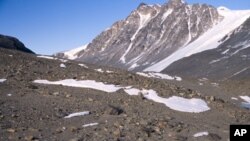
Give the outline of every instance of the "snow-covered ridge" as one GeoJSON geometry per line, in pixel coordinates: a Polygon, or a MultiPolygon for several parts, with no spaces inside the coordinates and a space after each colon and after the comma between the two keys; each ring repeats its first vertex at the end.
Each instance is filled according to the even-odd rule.
{"type": "Polygon", "coordinates": [[[62,52],[60,52],[64,54],[64,58],[65,57],[68,59],[73,60],[77,58],[78,57],[77,54],[78,53],[81,51],[85,50],[87,48],[88,44],[86,45],[84,45],[74,49],[68,51],[62,52]]]}
{"type": "Polygon", "coordinates": [[[234,30],[246,21],[250,16],[250,10],[230,10],[226,8],[222,7],[221,6],[218,10],[219,14],[224,17],[222,21],[220,22],[197,39],[186,46],[178,50],[166,58],[151,66],[143,70],[146,71],[152,71],[159,72],[163,70],[173,63],[174,62],[183,58],[186,57],[190,56],[197,53],[216,48],[221,44],[224,42],[219,42],[220,40],[232,31],[234,30]]]}

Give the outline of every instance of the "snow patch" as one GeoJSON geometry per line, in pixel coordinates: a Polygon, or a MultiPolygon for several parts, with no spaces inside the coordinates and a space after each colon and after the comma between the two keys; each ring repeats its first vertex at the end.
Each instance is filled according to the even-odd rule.
{"type": "Polygon", "coordinates": [[[0,79],[0,83],[2,83],[7,80],[5,79],[0,79]]]}
{"type": "Polygon", "coordinates": [[[147,24],[151,19],[152,18],[150,13],[146,15],[145,15],[138,13],[139,17],[140,17],[140,21],[139,26],[137,30],[131,38],[131,40],[130,38],[131,42],[124,54],[121,56],[120,60],[122,63],[126,63],[126,59],[125,57],[129,52],[131,49],[133,45],[133,42],[135,39],[140,30],[147,25],[147,24]]]}
{"type": "Polygon", "coordinates": [[[80,66],[86,68],[88,68],[88,66],[84,64],[77,64],[80,66]]]}
{"type": "Polygon", "coordinates": [[[95,126],[99,124],[97,123],[88,123],[90,124],[84,124],[82,127],[86,128],[85,127],[95,126]]]}
{"type": "Polygon", "coordinates": [[[240,98],[244,100],[246,102],[250,103],[250,97],[248,96],[240,96],[240,98]]]}
{"type": "Polygon", "coordinates": [[[245,101],[246,102],[242,102],[241,105],[244,109],[245,108],[250,109],[250,97],[248,96],[241,96],[239,97],[245,101]]]}
{"type": "Polygon", "coordinates": [[[72,79],[64,79],[66,80],[56,81],[40,80],[35,80],[34,83],[44,84],[53,85],[60,85],[74,87],[87,88],[94,89],[110,93],[111,92],[115,92],[120,89],[123,88],[118,86],[106,84],[105,84],[101,82],[97,82],[94,80],[85,80],[79,81],[72,79]]]}
{"type": "Polygon", "coordinates": [[[62,63],[63,64],[60,64],[61,69],[62,68],[66,68],[66,65],[62,63]]]}
{"type": "Polygon", "coordinates": [[[74,49],[68,51],[62,52],[64,55],[64,57],[69,58],[67,59],[73,60],[77,58],[78,57],[77,54],[81,51],[85,50],[87,48],[88,44],[87,44],[85,45],[84,45],[74,49]]]}
{"type": "Polygon", "coordinates": [[[106,73],[115,73],[113,71],[107,70],[106,69],[106,73]]]}
{"type": "Polygon", "coordinates": [[[40,55],[42,56],[38,56],[36,57],[45,59],[54,60],[59,60],[64,63],[68,61],[68,60],[56,58],[57,57],[48,56],[40,55]]]}
{"type": "Polygon", "coordinates": [[[11,97],[13,95],[11,94],[7,94],[8,97],[11,97]]]}
{"type": "Polygon", "coordinates": [[[104,72],[100,67],[99,69],[95,69],[95,71],[103,73],[104,72]]]}
{"type": "Polygon", "coordinates": [[[195,134],[192,136],[197,137],[206,136],[210,134],[207,132],[200,132],[195,134]]]}
{"type": "Polygon", "coordinates": [[[159,97],[155,91],[153,90],[145,90],[141,92],[144,94],[144,97],[150,100],[152,100],[156,102],[164,104],[171,109],[182,112],[195,113],[205,112],[206,111],[211,109],[207,106],[206,102],[200,99],[195,98],[189,99],[184,98],[175,96],[173,96],[169,98],[165,98],[159,97]]]}
{"type": "Polygon", "coordinates": [[[237,100],[239,99],[235,97],[231,97],[232,100],[237,100]]]}
{"type": "Polygon", "coordinates": [[[91,113],[88,111],[83,111],[85,112],[80,112],[69,114],[70,115],[63,117],[66,118],[70,118],[78,116],[82,116],[89,115],[91,113]]]}
{"type": "Polygon", "coordinates": [[[173,11],[173,9],[169,9],[163,14],[162,18],[162,22],[161,22],[162,24],[173,11]]]}
{"type": "Polygon", "coordinates": [[[138,72],[135,74],[150,78],[156,78],[160,79],[175,80],[180,81],[183,79],[180,77],[176,77],[178,76],[173,77],[166,74],[159,73],[155,72],[143,73],[145,72],[138,72]]]}
{"type": "Polygon", "coordinates": [[[56,58],[49,56],[45,56],[41,55],[43,56],[36,56],[39,58],[49,59],[52,60],[56,60],[56,58]]]}
{"type": "Polygon", "coordinates": [[[237,75],[245,71],[250,68],[250,67],[246,67],[248,68],[245,68],[233,74],[233,76],[237,75]]]}
{"type": "Polygon", "coordinates": [[[132,95],[139,95],[141,92],[141,90],[134,88],[125,88],[124,90],[127,94],[132,95]]]}
{"type": "Polygon", "coordinates": [[[220,54],[224,55],[231,49],[228,49],[226,50],[220,54]]]}
{"type": "Polygon", "coordinates": [[[129,69],[127,70],[132,70],[137,67],[139,66],[136,62],[135,64],[131,65],[129,69]]]}
{"type": "Polygon", "coordinates": [[[146,99],[151,100],[155,102],[164,104],[171,109],[174,110],[182,112],[194,113],[198,113],[206,111],[210,109],[207,105],[206,102],[200,99],[192,98],[194,99],[186,99],[181,97],[173,96],[169,98],[163,98],[158,96],[157,92],[151,89],[152,90],[147,90],[145,89],[141,90],[134,88],[128,88],[123,90],[130,95],[137,95],[142,94],[146,99]]]}

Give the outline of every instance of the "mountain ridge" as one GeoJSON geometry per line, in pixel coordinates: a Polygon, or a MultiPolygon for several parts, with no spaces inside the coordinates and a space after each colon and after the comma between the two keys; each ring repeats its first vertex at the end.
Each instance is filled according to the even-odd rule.
{"type": "MultiPolygon", "coordinates": [[[[162,5],[147,5],[143,3],[138,6],[126,19],[116,22],[109,28],[97,36],[85,49],[75,53],[75,60],[104,66],[108,66],[133,71],[166,72],[166,68],[178,61],[193,55],[201,53],[205,51],[218,48],[222,44],[224,43],[226,37],[230,38],[231,32],[241,26],[250,16],[250,10],[231,10],[223,6],[216,8],[206,4],[196,4],[190,5],[181,0],[171,0],[162,5]]],[[[240,39],[234,42],[242,42],[246,39],[240,39]]],[[[63,52],[60,57],[64,57],[63,52]]],[[[174,71],[173,67],[170,71],[174,71]]]]}

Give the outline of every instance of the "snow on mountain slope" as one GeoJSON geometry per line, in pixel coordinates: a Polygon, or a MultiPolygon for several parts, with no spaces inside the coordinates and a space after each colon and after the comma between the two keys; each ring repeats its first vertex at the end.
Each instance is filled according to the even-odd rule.
{"type": "Polygon", "coordinates": [[[67,51],[55,54],[57,55],[55,56],[58,56],[72,60],[76,59],[78,56],[77,54],[81,51],[85,50],[87,48],[88,44],[86,45],[84,45],[80,47],[67,51]]]}
{"type": "Polygon", "coordinates": [[[138,33],[142,28],[146,26],[146,25],[152,18],[151,14],[149,13],[145,15],[138,13],[140,19],[139,26],[139,27],[133,36],[132,36],[130,45],[129,46],[125,52],[120,59],[121,62],[122,60],[122,63],[126,63],[125,58],[125,57],[131,49],[133,45],[133,41],[134,41],[138,33]]]}
{"type": "Polygon", "coordinates": [[[217,47],[221,44],[220,40],[232,31],[241,25],[246,19],[250,17],[250,10],[240,10],[234,11],[227,9],[223,7],[219,7],[218,10],[219,14],[223,16],[224,17],[223,21],[216,25],[193,42],[189,44],[185,47],[183,47],[172,54],[166,58],[155,64],[145,69],[144,71],[152,71],[159,72],[163,70],[168,67],[172,63],[185,57],[187,57],[197,53],[216,48],[217,47]]]}

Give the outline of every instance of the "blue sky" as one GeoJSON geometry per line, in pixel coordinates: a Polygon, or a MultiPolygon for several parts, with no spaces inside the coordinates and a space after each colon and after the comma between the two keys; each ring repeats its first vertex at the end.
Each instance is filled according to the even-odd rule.
{"type": "MultiPolygon", "coordinates": [[[[72,49],[85,44],[89,42],[101,32],[112,25],[115,21],[123,19],[142,2],[150,4],[156,4],[154,3],[163,4],[168,0],[0,0],[0,34],[8,35],[16,37],[22,41],[26,46],[37,53],[50,55],[51,54],[62,51],[72,49]]],[[[189,3],[205,3],[213,5],[217,7],[222,5],[232,9],[250,9],[250,0],[185,0],[189,3]]]]}

